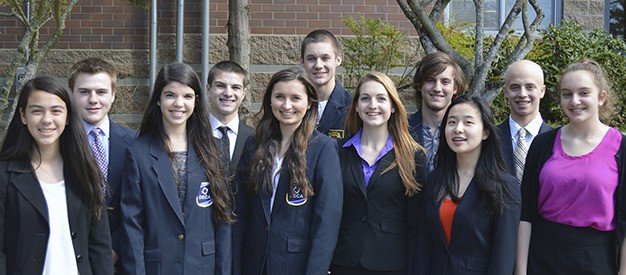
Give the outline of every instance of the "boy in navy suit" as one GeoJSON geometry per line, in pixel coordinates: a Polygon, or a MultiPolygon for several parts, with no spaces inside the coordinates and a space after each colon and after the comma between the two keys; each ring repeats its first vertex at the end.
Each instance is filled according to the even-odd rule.
{"type": "Polygon", "coordinates": [[[223,148],[224,158],[228,160],[228,170],[231,177],[235,174],[246,139],[254,134],[254,129],[240,120],[238,113],[239,108],[246,95],[248,88],[247,71],[234,61],[221,61],[216,64],[210,69],[208,77],[206,91],[207,89],[210,108],[210,118],[212,129],[212,134],[215,138],[220,140],[220,145],[228,148],[223,148]],[[226,157],[226,149],[229,151],[226,157]]]}
{"type": "Polygon", "coordinates": [[[338,42],[334,35],[327,30],[319,29],[311,32],[305,37],[301,44],[301,63],[317,91],[319,103],[318,105],[317,130],[335,139],[340,139],[346,137],[344,126],[347,115],[352,99],[352,94],[350,93],[336,81],[336,68],[340,66],[342,61],[342,52],[338,42]]]}
{"type": "Polygon", "coordinates": [[[107,181],[105,188],[106,203],[112,242],[114,264],[118,260],[119,242],[120,214],[119,216],[120,183],[125,162],[125,152],[137,132],[119,125],[109,119],[108,113],[115,99],[116,93],[116,71],[113,65],[99,58],[87,58],[76,63],[70,68],[69,87],[72,92],[72,97],[83,120],[83,124],[89,140],[90,146],[107,181]]]}
{"type": "Polygon", "coordinates": [[[512,64],[507,70],[505,77],[505,94],[509,104],[510,110],[510,117],[497,126],[500,136],[502,144],[502,153],[509,172],[521,181],[526,154],[529,147],[535,136],[543,132],[552,129],[543,120],[539,111],[540,103],[540,99],[544,97],[546,88],[544,84],[544,75],[540,66],[534,62],[527,60],[521,60],[512,64]],[[525,133],[519,133],[521,129],[525,133]],[[518,152],[516,157],[516,148],[518,152]],[[516,161],[521,163],[516,164],[516,161]]]}

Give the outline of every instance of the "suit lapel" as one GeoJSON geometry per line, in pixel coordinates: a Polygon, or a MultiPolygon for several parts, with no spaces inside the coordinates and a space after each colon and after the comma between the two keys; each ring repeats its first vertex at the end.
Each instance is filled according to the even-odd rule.
{"type": "MultiPolygon", "coordinates": [[[[276,212],[278,212],[283,205],[286,204],[286,195],[289,191],[290,180],[288,177],[286,172],[282,171],[282,167],[281,169],[279,183],[278,182],[276,193],[274,200],[274,202],[271,213],[271,216],[274,216],[276,212]]],[[[284,162],[283,165],[284,167],[284,162]]]]}
{"type": "Polygon", "coordinates": [[[423,144],[423,139],[424,141],[423,135],[422,120],[421,113],[418,109],[418,111],[409,117],[409,127],[410,127],[409,131],[412,136],[419,144],[423,144]]]}
{"type": "Polygon", "coordinates": [[[376,168],[370,179],[368,186],[368,189],[371,188],[381,175],[384,170],[388,167],[390,166],[394,159],[395,153],[394,155],[393,148],[392,150],[388,152],[380,159],[376,168]]]}
{"type": "MultiPolygon", "coordinates": [[[[351,173],[353,174],[353,178],[355,179],[354,183],[361,192],[367,200],[367,194],[363,172],[361,165],[361,159],[353,145],[351,146],[348,151],[350,155],[349,160],[349,164],[351,173]]],[[[371,179],[370,182],[371,184],[371,179]]]]}
{"type": "MultiPolygon", "coordinates": [[[[441,223],[440,209],[442,202],[443,201],[438,201],[432,200],[433,205],[432,206],[432,211],[429,211],[429,215],[431,215],[430,220],[433,221],[438,221],[432,224],[432,226],[434,226],[437,233],[439,242],[441,242],[446,249],[447,250],[449,249],[449,245],[447,241],[443,227],[441,223]]],[[[430,197],[433,194],[429,194],[430,197]]],[[[453,228],[453,233],[454,231],[454,226],[453,228]]]]}
{"type": "Polygon", "coordinates": [[[193,148],[193,146],[189,145],[187,153],[187,180],[186,193],[184,207],[185,213],[187,213],[186,217],[191,216],[191,212],[197,210],[199,206],[196,206],[196,197],[200,191],[200,187],[201,183],[207,181],[204,170],[202,166],[199,158],[197,154],[193,148]]]}
{"type": "Polygon", "coordinates": [[[240,159],[240,157],[243,151],[245,143],[247,138],[253,134],[250,127],[246,127],[243,121],[240,121],[234,150],[232,158],[230,162],[229,171],[230,175],[234,175],[238,166],[240,159]]]}
{"type": "Polygon", "coordinates": [[[512,139],[510,131],[510,123],[508,119],[503,122],[501,129],[501,136],[503,137],[501,141],[503,150],[502,149],[504,159],[509,170],[514,174],[515,172],[515,166],[514,162],[513,155],[512,139]]]}
{"type": "Polygon", "coordinates": [[[81,208],[81,198],[80,191],[78,187],[78,183],[76,179],[71,176],[65,168],[65,173],[66,198],[68,213],[68,218],[71,229],[75,223],[76,219],[81,208]]]}
{"type": "Polygon", "coordinates": [[[47,221],[49,221],[48,210],[45,198],[42,190],[30,164],[28,161],[11,161],[8,168],[9,171],[15,174],[12,180],[12,184],[22,195],[47,221]]]}
{"type": "Polygon", "coordinates": [[[271,217],[270,209],[270,205],[271,198],[272,197],[263,195],[261,191],[258,195],[257,195],[260,201],[261,205],[263,209],[264,215],[268,226],[269,224],[270,226],[270,215],[271,217]]]}
{"type": "Polygon", "coordinates": [[[328,101],[321,118],[319,124],[317,128],[322,133],[326,134],[335,123],[337,119],[341,118],[341,114],[336,103],[334,102],[331,93],[331,97],[328,101]]]}
{"type": "MultiPolygon", "coordinates": [[[[472,180],[469,185],[462,199],[459,203],[456,209],[454,216],[457,217],[457,216],[468,217],[468,212],[474,208],[474,204],[477,202],[478,196],[478,191],[475,187],[474,181],[472,180]]],[[[464,222],[469,219],[465,218],[461,219],[454,218],[453,220],[451,236],[451,244],[453,244],[455,239],[460,233],[464,231],[462,227],[464,226],[464,222]]]]}
{"type": "Polygon", "coordinates": [[[109,151],[109,162],[107,184],[108,182],[108,189],[106,196],[106,201],[107,205],[109,204],[113,194],[115,194],[118,187],[117,184],[119,182],[122,175],[122,171],[121,167],[114,167],[119,160],[123,160],[125,157],[125,149],[130,141],[130,137],[127,137],[127,134],[119,129],[119,126],[111,121],[110,128],[109,151]]]}
{"type": "Polygon", "coordinates": [[[157,144],[156,140],[154,138],[149,150],[150,154],[156,159],[152,167],[157,177],[158,184],[161,188],[164,195],[181,223],[184,225],[183,213],[182,210],[176,187],[176,182],[174,177],[170,159],[165,151],[157,144]]]}

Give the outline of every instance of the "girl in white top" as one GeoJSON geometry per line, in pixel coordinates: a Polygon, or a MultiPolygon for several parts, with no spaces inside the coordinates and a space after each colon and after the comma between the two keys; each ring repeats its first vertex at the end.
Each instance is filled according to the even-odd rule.
{"type": "Polygon", "coordinates": [[[113,274],[113,269],[110,238],[107,217],[104,213],[103,190],[104,180],[89,147],[81,120],[66,88],[55,77],[39,76],[27,82],[21,92],[16,111],[10,124],[0,155],[0,242],[0,274],[113,274]]]}

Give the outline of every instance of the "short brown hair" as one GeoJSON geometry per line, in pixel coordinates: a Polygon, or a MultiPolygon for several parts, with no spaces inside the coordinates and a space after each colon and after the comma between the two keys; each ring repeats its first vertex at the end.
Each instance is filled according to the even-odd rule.
{"type": "Polygon", "coordinates": [[[74,89],[75,80],[78,74],[82,73],[89,74],[107,73],[111,79],[111,83],[112,93],[116,88],[116,80],[117,76],[115,67],[108,62],[99,58],[88,58],[77,62],[71,67],[70,71],[70,75],[68,81],[69,87],[72,93],[74,89]]]}
{"type": "Polygon", "coordinates": [[[330,31],[323,29],[318,29],[309,33],[304,39],[301,44],[301,58],[304,58],[304,55],[306,46],[312,43],[329,42],[335,49],[335,54],[338,55],[342,54],[341,48],[336,38],[330,31]]]}

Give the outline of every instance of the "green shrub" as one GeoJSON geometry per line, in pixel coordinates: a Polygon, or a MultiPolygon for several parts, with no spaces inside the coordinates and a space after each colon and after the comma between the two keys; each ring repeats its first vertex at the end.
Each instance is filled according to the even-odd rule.
{"type": "MultiPolygon", "coordinates": [[[[613,126],[625,130],[626,115],[623,113],[626,108],[626,77],[626,42],[622,39],[613,37],[603,29],[596,29],[589,31],[584,30],[582,26],[572,21],[566,21],[557,26],[551,25],[547,29],[540,31],[539,39],[534,42],[534,47],[525,59],[534,60],[543,68],[546,88],[546,95],[542,100],[540,110],[543,118],[551,125],[563,125],[567,123],[567,119],[563,113],[559,104],[560,100],[557,91],[557,82],[563,70],[570,64],[588,58],[594,59],[602,65],[612,83],[612,88],[615,98],[615,114],[608,123],[613,126]]],[[[467,58],[473,58],[475,40],[471,31],[467,31],[465,26],[457,26],[447,27],[440,23],[439,29],[451,46],[467,58]]],[[[496,76],[504,70],[504,62],[519,39],[519,36],[509,36],[508,40],[504,42],[500,52],[494,61],[487,81],[493,83],[499,80],[496,76]]],[[[508,118],[509,108],[504,93],[500,93],[491,104],[497,122],[508,118]]],[[[494,37],[485,37],[485,54],[492,41],[494,37]]]]}
{"type": "Polygon", "coordinates": [[[566,21],[557,26],[550,25],[547,29],[541,31],[541,39],[535,42],[535,46],[526,58],[536,62],[542,67],[545,75],[546,95],[541,103],[541,112],[544,119],[554,125],[562,125],[567,123],[567,119],[561,111],[557,85],[562,72],[569,64],[588,58],[594,59],[602,65],[613,84],[612,89],[615,96],[615,107],[616,113],[608,123],[613,126],[623,129],[626,118],[623,111],[626,104],[626,97],[624,93],[626,86],[626,56],[622,53],[626,52],[626,44],[623,39],[613,37],[603,29],[596,29],[589,31],[583,30],[582,26],[572,21],[566,21]]]}
{"type": "Polygon", "coordinates": [[[348,87],[354,88],[356,84],[367,72],[374,71],[380,71],[390,76],[395,82],[399,90],[408,88],[412,79],[413,71],[411,70],[414,66],[417,53],[416,47],[406,35],[399,31],[397,27],[383,22],[379,19],[366,18],[362,14],[356,19],[352,17],[341,19],[354,34],[354,37],[339,37],[344,53],[344,59],[342,65],[345,71],[344,76],[344,84],[348,87]],[[399,68],[400,74],[398,71],[392,72],[393,68],[399,68]]]}

